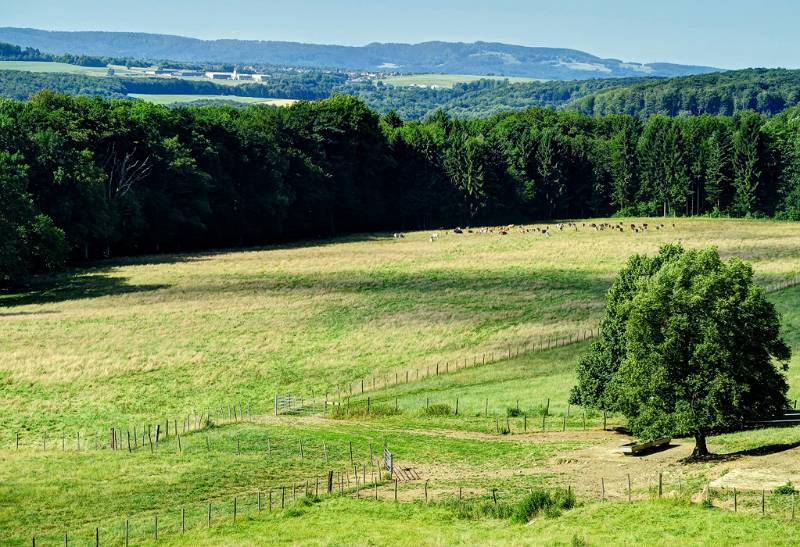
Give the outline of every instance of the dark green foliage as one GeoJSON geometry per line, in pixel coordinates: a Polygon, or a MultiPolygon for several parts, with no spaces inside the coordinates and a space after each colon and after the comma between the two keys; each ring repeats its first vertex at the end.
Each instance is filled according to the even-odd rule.
{"type": "Polygon", "coordinates": [[[438,416],[436,417],[445,416],[451,416],[454,412],[453,408],[450,405],[442,403],[438,403],[436,404],[432,404],[426,407],[421,411],[424,416],[438,416]]]}
{"type": "Polygon", "coordinates": [[[51,218],[38,212],[28,190],[28,166],[24,164],[19,154],[13,154],[0,150],[0,285],[16,282],[24,278],[30,270],[48,271],[60,268],[66,260],[67,248],[63,231],[55,226],[51,218]]]}
{"type": "Polygon", "coordinates": [[[559,516],[561,511],[568,510],[574,507],[576,503],[576,499],[573,493],[565,489],[557,489],[552,492],[540,489],[535,489],[515,505],[511,518],[513,522],[520,524],[526,523],[536,516],[542,514],[549,518],[553,518],[559,516]]]}
{"type": "Polygon", "coordinates": [[[623,269],[609,292],[606,316],[601,327],[601,337],[579,364],[577,385],[573,391],[572,402],[592,407],[618,410],[626,415],[629,429],[638,437],[647,440],[666,435],[694,436],[696,441],[695,456],[706,456],[705,438],[708,434],[739,429],[749,422],[780,413],[786,406],[787,383],[780,369],[772,362],[786,363],[790,356],[789,348],[780,336],[780,321],[773,305],[767,301],[761,288],[753,282],[752,268],[736,258],[723,263],[716,250],[686,251],[677,246],[667,246],[655,257],[633,256],[623,269]]]}
{"type": "Polygon", "coordinates": [[[716,115],[730,115],[747,110],[753,110],[770,116],[800,103],[800,71],[781,69],[746,69],[740,70],[678,77],[667,79],[646,81],[600,91],[575,100],[568,107],[584,113],[595,115],[623,114],[644,118],[657,114],[677,116],[709,114],[716,115]]]}
{"type": "MultiPolygon", "coordinates": [[[[121,255],[261,244],[366,231],[390,231],[604,216],[617,212],[678,215],[717,214],[798,218],[800,207],[800,110],[791,110],[770,119],[750,112],[731,117],[653,118],[644,122],[628,116],[595,117],[536,108],[472,121],[454,119],[440,111],[424,121],[403,122],[396,114],[380,117],[359,100],[344,96],[282,108],[217,106],[168,108],[137,101],[74,97],[40,91],[24,103],[0,99],[0,152],[4,155],[7,208],[4,218],[3,283],[25,281],[28,272],[54,268],[63,262],[62,230],[71,261],[121,255]]],[[[114,78],[99,79],[117,85],[114,78]]]]}
{"type": "Polygon", "coordinates": [[[791,482],[789,482],[784,485],[779,486],[773,489],[772,493],[775,495],[785,496],[789,496],[793,495],[797,493],[797,489],[793,486],[791,482]]]}

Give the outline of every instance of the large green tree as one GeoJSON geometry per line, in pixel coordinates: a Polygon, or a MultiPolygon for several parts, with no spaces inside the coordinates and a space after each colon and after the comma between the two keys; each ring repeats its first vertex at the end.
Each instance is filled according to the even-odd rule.
{"type": "Polygon", "coordinates": [[[749,422],[777,413],[786,407],[788,386],[782,373],[791,352],[781,337],[779,316],[759,286],[754,283],[752,267],[736,258],[723,262],[715,249],[685,251],[680,246],[666,246],[654,257],[636,256],[630,259],[609,292],[607,313],[602,325],[601,337],[579,364],[578,381],[571,398],[574,403],[619,411],[625,414],[632,434],[647,440],[664,435],[693,436],[696,443],[693,456],[707,456],[706,437],[712,433],[735,430],[749,422]]]}

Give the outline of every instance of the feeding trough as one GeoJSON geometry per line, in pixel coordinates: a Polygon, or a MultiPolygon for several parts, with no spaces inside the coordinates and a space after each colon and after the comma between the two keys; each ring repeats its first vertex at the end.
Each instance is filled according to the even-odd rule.
{"type": "Polygon", "coordinates": [[[634,442],[625,444],[620,447],[621,452],[626,455],[638,455],[656,450],[668,446],[671,441],[671,437],[661,437],[651,441],[643,443],[634,442]]]}

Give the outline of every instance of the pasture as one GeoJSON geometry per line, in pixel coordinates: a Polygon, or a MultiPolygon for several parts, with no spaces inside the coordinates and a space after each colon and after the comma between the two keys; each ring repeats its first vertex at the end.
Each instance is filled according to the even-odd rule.
{"type": "MultiPolygon", "coordinates": [[[[768,285],[800,274],[800,232],[796,223],[677,218],[658,231],[594,231],[590,221],[577,221],[577,229],[549,227],[551,238],[533,230],[545,224],[510,228],[509,234],[441,231],[433,242],[430,233],[374,234],[264,248],[111,260],[38,281],[28,292],[0,293],[0,536],[12,544],[63,543],[65,531],[85,542],[100,528],[106,541],[120,542],[125,520],[136,543],[154,540],[154,518],[162,523],[159,541],[212,545],[254,543],[265,534],[303,543],[445,543],[465,541],[604,544],[622,530],[630,541],[696,538],[698,543],[744,540],[758,533],[796,542],[788,498],[766,493],[765,516],[732,514],[731,488],[740,486],[739,513],[759,513],[758,491],[800,479],[792,462],[800,442],[800,428],[758,430],[710,438],[710,448],[728,457],[706,464],[682,465],[692,443],[678,440],[670,450],[645,458],[626,459],[614,450],[629,437],[612,429],[625,423],[620,417],[588,413],[565,405],[578,356],[589,347],[585,341],[529,352],[531,342],[585,335],[602,316],[605,291],[627,256],[678,240],[688,247],[717,246],[725,257],[738,256],[752,262],[759,282],[768,285]],[[556,519],[540,519],[525,528],[486,516],[460,515],[453,502],[459,492],[482,503],[511,503],[533,488],[570,487],[581,505],[556,519]],[[394,485],[379,473],[379,453],[385,441],[401,464],[415,469],[422,480],[400,482],[395,506],[394,485]],[[307,504],[303,484],[323,477],[329,469],[341,476],[343,496],[307,504]],[[301,484],[291,511],[258,514],[255,500],[301,484]],[[274,416],[273,399],[276,392],[301,394],[315,405],[300,414],[274,416]],[[665,499],[653,499],[658,473],[664,473],[665,499]],[[713,510],[696,506],[711,483],[713,510]],[[205,529],[207,504],[216,506],[211,531],[205,529]],[[171,432],[150,448],[157,426],[163,436],[167,419],[171,432]],[[182,508],[189,523],[185,537],[178,528],[182,508]],[[232,497],[238,498],[239,521],[232,523],[232,497]],[[409,518],[420,524],[407,535],[409,518]],[[111,427],[119,437],[111,450],[111,427]],[[654,522],[670,533],[658,536],[654,522]]],[[[788,374],[792,398],[800,398],[800,287],[770,293],[783,318],[786,337],[795,352],[788,374]]],[[[658,223],[659,219],[627,219],[625,224],[658,223]]]]}
{"type": "Polygon", "coordinates": [[[416,86],[451,88],[456,84],[463,83],[470,83],[484,79],[497,80],[507,80],[511,83],[524,83],[544,80],[526,77],[516,77],[476,75],[442,74],[429,73],[427,74],[408,74],[388,76],[379,79],[385,84],[399,87],[416,86]]]}

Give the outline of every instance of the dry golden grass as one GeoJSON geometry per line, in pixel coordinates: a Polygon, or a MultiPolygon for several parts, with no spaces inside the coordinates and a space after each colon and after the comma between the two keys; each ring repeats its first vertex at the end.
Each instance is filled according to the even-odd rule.
{"type": "Polygon", "coordinates": [[[678,241],[689,247],[717,246],[725,256],[741,256],[754,264],[759,281],[766,282],[800,273],[800,229],[793,223],[699,219],[669,221],[665,230],[642,233],[596,232],[578,223],[579,231],[553,229],[551,239],[515,228],[509,235],[440,233],[439,241],[428,241],[429,233],[413,233],[397,240],[389,236],[364,236],[317,244],[281,246],[269,249],[155,257],[111,262],[61,278],[44,290],[27,294],[0,296],[0,405],[12,411],[0,416],[0,429],[43,428],[147,418],[215,407],[234,401],[249,400],[266,410],[275,391],[337,390],[335,386],[374,373],[390,372],[504,350],[509,346],[544,337],[572,334],[596,325],[602,313],[605,290],[629,254],[655,251],[661,244],[678,241]]]}

